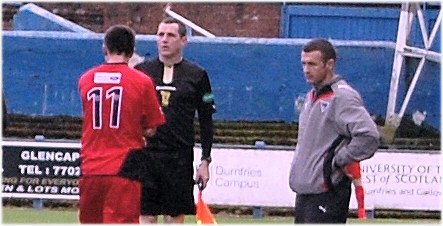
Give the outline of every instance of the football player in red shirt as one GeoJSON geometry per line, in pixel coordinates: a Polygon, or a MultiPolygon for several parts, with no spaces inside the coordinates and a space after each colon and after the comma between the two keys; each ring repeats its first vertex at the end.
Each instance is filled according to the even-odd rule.
{"type": "Polygon", "coordinates": [[[145,138],[154,135],[158,126],[164,124],[165,119],[157,98],[153,82],[150,78],[141,72],[128,66],[128,62],[134,52],[135,46],[135,33],[131,28],[121,25],[109,27],[105,34],[103,48],[106,63],[90,69],[81,76],[78,83],[83,107],[83,127],[81,141],[81,174],[79,182],[80,194],[80,202],[79,219],[80,223],[139,223],[140,199],[141,186],[139,181],[120,176],[119,172],[126,158],[131,151],[137,151],[145,146],[145,138]]]}

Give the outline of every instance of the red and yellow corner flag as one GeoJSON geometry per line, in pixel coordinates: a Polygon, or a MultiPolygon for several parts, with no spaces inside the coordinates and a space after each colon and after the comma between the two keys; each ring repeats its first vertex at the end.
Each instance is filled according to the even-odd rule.
{"type": "Polygon", "coordinates": [[[202,191],[199,191],[198,198],[198,202],[196,206],[196,220],[197,224],[217,224],[215,219],[209,208],[204,202],[202,199],[202,191]]]}

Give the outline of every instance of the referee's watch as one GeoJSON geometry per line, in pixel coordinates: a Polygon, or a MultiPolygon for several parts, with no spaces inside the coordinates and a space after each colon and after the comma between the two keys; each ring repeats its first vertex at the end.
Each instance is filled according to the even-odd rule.
{"type": "Polygon", "coordinates": [[[203,157],[202,156],[201,161],[205,160],[209,163],[207,164],[211,163],[212,159],[211,156],[206,156],[208,157],[203,157]]]}

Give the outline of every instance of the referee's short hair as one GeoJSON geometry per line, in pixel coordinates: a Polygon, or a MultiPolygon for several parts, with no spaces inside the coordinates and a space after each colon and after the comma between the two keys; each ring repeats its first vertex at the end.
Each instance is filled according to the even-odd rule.
{"type": "Polygon", "coordinates": [[[135,47],[135,31],[129,27],[124,25],[114,25],[107,29],[104,39],[104,43],[110,53],[117,54],[124,54],[129,57],[134,51],[135,47]]]}
{"type": "Polygon", "coordinates": [[[161,23],[170,24],[174,23],[178,24],[179,27],[178,30],[179,35],[182,37],[187,35],[187,30],[186,25],[179,20],[176,19],[172,17],[165,17],[161,22],[161,23]]]}

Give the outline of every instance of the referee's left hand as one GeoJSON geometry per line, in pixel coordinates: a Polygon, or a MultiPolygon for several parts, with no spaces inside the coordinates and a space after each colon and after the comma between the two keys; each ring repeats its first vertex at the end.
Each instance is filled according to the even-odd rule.
{"type": "Polygon", "coordinates": [[[197,170],[196,177],[196,183],[201,183],[200,189],[203,190],[205,189],[209,180],[209,163],[205,160],[203,160],[197,170]]]}

